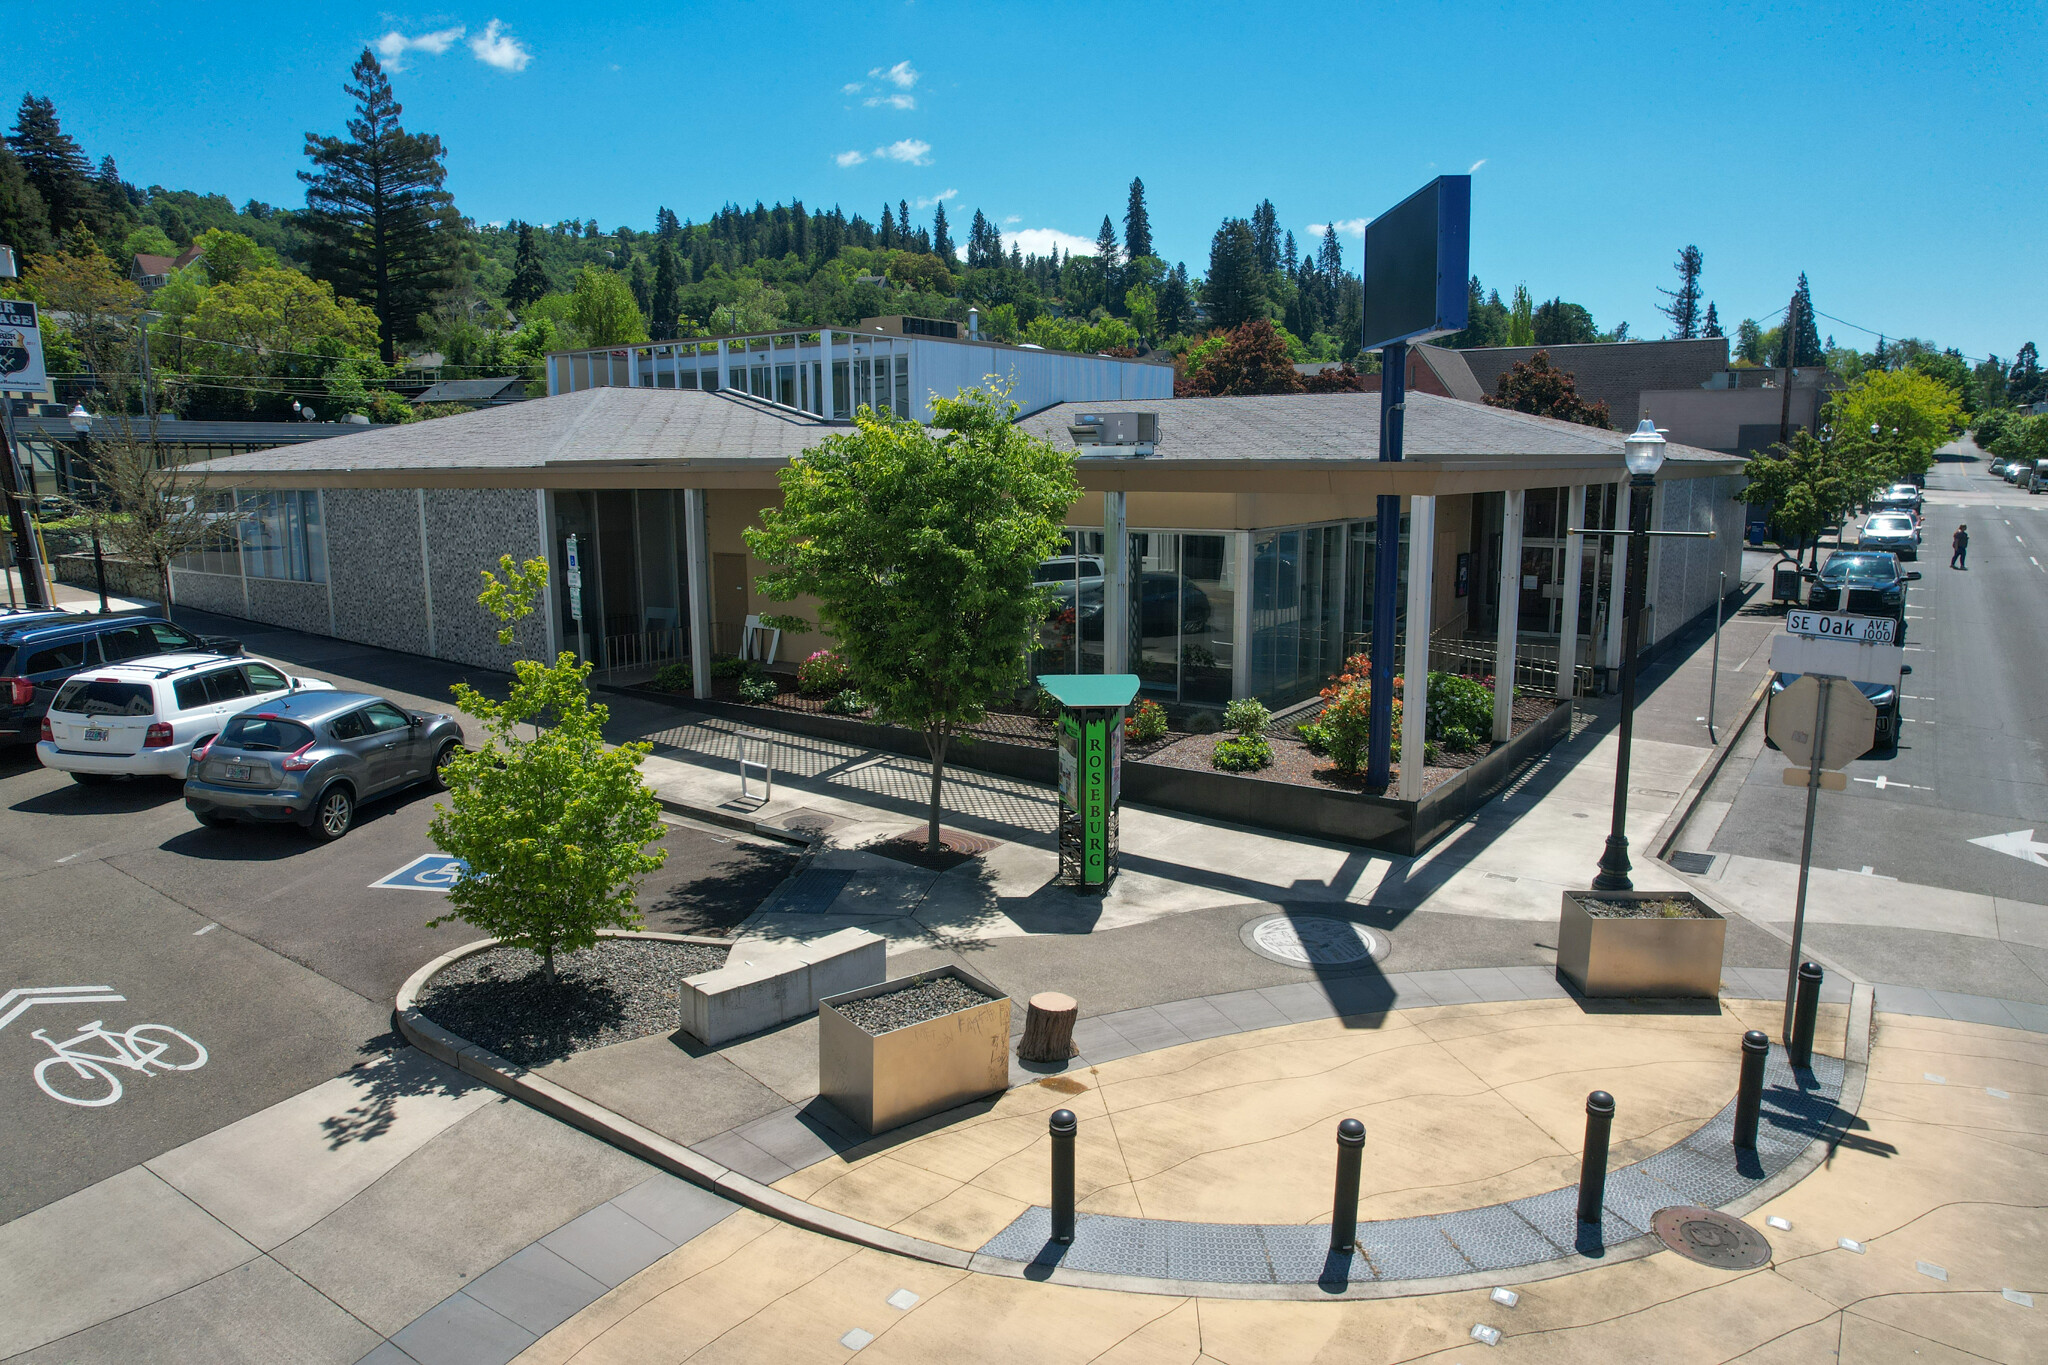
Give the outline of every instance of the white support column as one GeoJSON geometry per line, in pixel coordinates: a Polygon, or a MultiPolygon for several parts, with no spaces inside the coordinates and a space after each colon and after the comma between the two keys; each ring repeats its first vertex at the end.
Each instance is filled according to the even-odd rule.
{"type": "Polygon", "coordinates": [[[1252,614],[1253,538],[1249,531],[1229,532],[1235,551],[1235,559],[1232,604],[1232,681],[1231,696],[1234,701],[1253,697],[1251,670],[1253,618],[1252,614]]]}
{"type": "Polygon", "coordinates": [[[1522,548],[1525,490],[1515,489],[1504,492],[1496,641],[1495,680],[1493,711],[1493,740],[1506,741],[1512,734],[1512,710],[1519,625],[1520,594],[1522,590],[1522,548]]]}
{"type": "Polygon", "coordinates": [[[820,337],[822,405],[821,417],[828,421],[833,419],[835,407],[835,385],[831,345],[831,329],[821,329],[820,337]]]}
{"type": "Polygon", "coordinates": [[[728,342],[721,338],[717,344],[717,364],[718,386],[721,392],[730,387],[730,375],[728,342]]]}
{"type": "Polygon", "coordinates": [[[1127,495],[1120,491],[1106,491],[1103,495],[1104,571],[1103,604],[1103,674],[1117,674],[1129,671],[1129,541],[1126,523],[1127,495]]]}
{"type": "Polygon", "coordinates": [[[1627,553],[1626,534],[1629,525],[1628,486],[1625,481],[1611,485],[1614,491],[1612,528],[1622,534],[1605,539],[1605,546],[1610,558],[1610,590],[1604,647],[1604,664],[1611,671],[1621,667],[1626,596],[1627,553]]]}
{"type": "Polygon", "coordinates": [[[689,641],[694,697],[709,700],[712,694],[711,659],[711,599],[709,579],[708,533],[705,490],[701,488],[684,489],[684,507],[687,603],[689,615],[689,641]]]}
{"type": "Polygon", "coordinates": [[[1574,485],[1571,490],[1564,514],[1567,533],[1565,540],[1565,560],[1562,593],[1557,680],[1555,695],[1562,700],[1574,696],[1578,637],[1577,632],[1580,603],[1584,536],[1572,533],[1584,524],[1587,485],[1574,485]]]}
{"type": "Polygon", "coordinates": [[[1397,785],[1398,800],[1418,801],[1422,798],[1426,750],[1427,694],[1435,548],[1434,496],[1412,496],[1409,511],[1409,555],[1402,702],[1402,752],[1397,785]]]}

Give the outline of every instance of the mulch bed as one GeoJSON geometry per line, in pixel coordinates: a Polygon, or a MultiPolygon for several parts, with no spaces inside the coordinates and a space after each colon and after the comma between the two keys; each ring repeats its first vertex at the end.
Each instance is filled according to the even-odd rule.
{"type": "Polygon", "coordinates": [[[975,859],[998,846],[998,841],[943,827],[940,833],[941,848],[936,852],[927,851],[928,827],[919,825],[898,834],[877,839],[861,846],[861,850],[924,869],[943,873],[975,859]]]}
{"type": "Polygon", "coordinates": [[[866,997],[834,1006],[837,1011],[870,1035],[876,1036],[989,1003],[998,997],[985,994],[957,978],[948,976],[934,978],[885,994],[866,997]]]}
{"type": "Polygon", "coordinates": [[[1623,919],[1704,919],[1712,917],[1690,900],[1682,898],[1647,900],[1611,900],[1588,895],[1575,897],[1593,917],[1623,919]]]}
{"type": "Polygon", "coordinates": [[[523,1066],[559,1060],[572,1054],[652,1034],[673,1032],[680,1026],[679,987],[684,978],[724,966],[730,948],[642,939],[603,939],[593,948],[556,956],[557,981],[545,982],[540,957],[520,948],[500,945],[460,960],[435,975],[420,994],[417,1007],[432,1021],[523,1066]]]}

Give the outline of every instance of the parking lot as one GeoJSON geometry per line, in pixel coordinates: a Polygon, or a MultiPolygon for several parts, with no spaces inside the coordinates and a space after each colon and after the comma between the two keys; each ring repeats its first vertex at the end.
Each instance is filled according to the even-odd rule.
{"type": "MultiPolygon", "coordinates": [[[[375,885],[434,851],[428,830],[437,797],[422,787],[366,804],[348,837],[323,846],[293,827],[204,828],[186,811],[177,782],[142,780],[86,788],[40,766],[28,748],[0,751],[0,893],[10,911],[0,923],[0,997],[0,1140],[8,1154],[0,1184],[2,1222],[334,1076],[370,1054],[395,1045],[390,1005],[401,983],[430,957],[481,935],[465,924],[425,927],[446,902],[433,889],[375,885]],[[206,1049],[205,1065],[186,1071],[108,1067],[122,1087],[118,1098],[92,1107],[53,1099],[35,1080],[36,1066],[96,1020],[118,1039],[142,1023],[176,1029],[206,1049]]],[[[794,849],[679,821],[663,837],[669,861],[641,890],[649,929],[719,932],[736,924],[788,873],[794,849]]],[[[450,665],[210,617],[205,628],[241,636],[249,652],[410,707],[443,711],[450,665]]],[[[104,1056],[123,1044],[99,1038],[84,1046],[104,1056]]],[[[127,1044],[139,1049],[167,1036],[144,1031],[127,1044]]],[[[47,1075],[59,1083],[76,1074],[59,1062],[47,1075]]]]}

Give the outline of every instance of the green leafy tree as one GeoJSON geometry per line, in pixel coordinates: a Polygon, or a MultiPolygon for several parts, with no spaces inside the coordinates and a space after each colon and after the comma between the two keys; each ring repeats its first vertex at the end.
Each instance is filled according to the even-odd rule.
{"type": "Polygon", "coordinates": [[[570,319],[590,346],[612,346],[648,340],[644,320],[627,283],[616,272],[586,265],[577,275],[573,292],[570,319]]]}
{"type": "Polygon", "coordinates": [[[1873,490],[1878,480],[1861,458],[1868,448],[1825,442],[1810,431],[1798,430],[1789,444],[1778,444],[1752,458],[1744,468],[1749,482],[1737,500],[1772,507],[1771,520],[1782,543],[1791,542],[1797,555],[1811,546],[1817,554],[1820,533],[1838,524],[1873,490]]]}
{"type": "MultiPolygon", "coordinates": [[[[518,660],[509,694],[499,702],[460,682],[452,689],[459,706],[485,723],[484,744],[456,755],[440,770],[450,800],[438,806],[429,830],[439,849],[466,862],[467,872],[449,891],[448,912],[429,922],[430,928],[456,919],[540,956],[545,980],[556,981],[555,955],[594,946],[602,929],[635,929],[641,922],[634,897],[641,878],[663,865],[666,850],[649,848],[663,835],[659,800],[637,771],[651,745],[641,742],[607,748],[602,733],[609,709],[591,701],[587,681],[591,666],[565,651],[550,665],[518,660]]],[[[518,566],[505,554],[495,575],[486,569],[480,603],[501,622],[497,640],[507,646],[547,585],[547,564],[538,558],[518,566]]]]}
{"type": "Polygon", "coordinates": [[[347,139],[306,133],[305,152],[315,169],[298,173],[306,185],[307,211],[302,221],[310,242],[313,274],[332,283],[338,293],[366,304],[377,315],[383,359],[396,361],[398,343],[420,334],[416,319],[431,309],[435,296],[455,285],[462,274],[465,228],[445,188],[444,148],[437,135],[408,133],[398,122],[403,112],[376,57],[366,48],[354,65],[346,92],[356,100],[356,116],[347,123],[347,139]]]}
{"type": "Polygon", "coordinates": [[[1532,299],[1526,285],[1518,284],[1514,292],[1508,318],[1508,334],[1506,344],[1510,346],[1530,346],[1538,344],[1534,324],[1534,308],[1532,299]]]}
{"type": "Polygon", "coordinates": [[[1148,284],[1138,283],[1126,291],[1124,301],[1124,310],[1141,339],[1149,341],[1157,339],[1159,312],[1157,293],[1148,284]]]}
{"type": "MultiPolygon", "coordinates": [[[[1066,513],[1081,492],[1071,454],[1022,430],[1005,389],[963,389],[955,399],[935,398],[933,427],[861,412],[853,432],[831,436],[797,458],[780,475],[784,501],[745,534],[751,551],[771,568],[757,581],[764,594],[779,602],[812,597],[861,694],[882,720],[922,732],[931,761],[927,849],[939,850],[943,776],[949,741],[961,728],[979,722],[991,701],[1014,692],[1049,602],[1033,582],[1036,565],[1062,545],[1066,513]]],[[[784,628],[808,628],[808,621],[784,617],[784,628]]]]}
{"type": "Polygon", "coordinates": [[[1187,353],[1185,374],[1175,385],[1176,397],[1196,397],[1303,392],[1303,378],[1294,368],[1295,359],[1286,337],[1270,320],[1262,318],[1244,323],[1226,336],[1215,337],[1187,353]]]}
{"type": "Polygon", "coordinates": [[[1750,366],[1761,366],[1766,355],[1763,330],[1755,319],[1745,318],[1738,326],[1736,337],[1735,358],[1738,363],[1750,366]]]}
{"type": "Polygon", "coordinates": [[[1535,308],[1532,320],[1534,345],[1544,346],[1594,343],[1598,338],[1598,332],[1590,311],[1580,305],[1555,297],[1535,308]]]}
{"type": "Polygon", "coordinates": [[[1964,415],[1959,394],[1944,381],[1911,368],[1898,370],[1866,372],[1829,400],[1827,419],[1834,443],[1850,451],[1870,472],[1873,486],[1926,474],[1935,451],[1959,430],[1964,415]]]}

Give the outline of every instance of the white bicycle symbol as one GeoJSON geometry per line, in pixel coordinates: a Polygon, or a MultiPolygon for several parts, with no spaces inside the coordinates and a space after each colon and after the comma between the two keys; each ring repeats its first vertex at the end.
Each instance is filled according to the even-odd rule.
{"type": "Polygon", "coordinates": [[[81,1028],[76,1036],[59,1042],[51,1039],[44,1029],[35,1029],[31,1035],[52,1048],[56,1055],[37,1064],[34,1075],[39,1088],[56,1100],[83,1107],[101,1107],[118,1101],[123,1093],[121,1082],[109,1067],[117,1066],[149,1075],[151,1065],[170,1071],[192,1071],[204,1066],[209,1058],[205,1047],[179,1030],[160,1024],[139,1024],[123,1032],[110,1032],[97,1020],[81,1028]],[[113,1049],[112,1054],[84,1051],[80,1045],[103,1041],[113,1049]],[[188,1048],[192,1060],[166,1060],[166,1054],[182,1058],[188,1048]],[[66,1093],[60,1083],[75,1093],[66,1093]]]}

